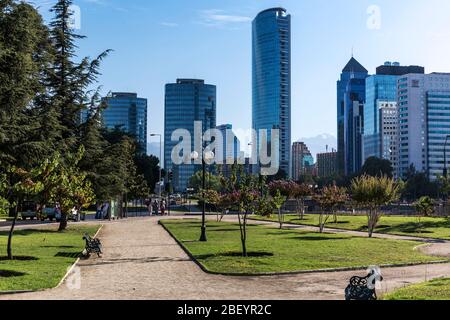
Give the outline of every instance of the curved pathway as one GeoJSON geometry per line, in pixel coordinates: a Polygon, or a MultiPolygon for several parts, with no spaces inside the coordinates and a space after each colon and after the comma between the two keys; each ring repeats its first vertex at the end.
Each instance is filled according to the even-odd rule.
{"type": "MultiPolygon", "coordinates": [[[[0,296],[0,299],[134,299],[233,299],[264,300],[283,299],[321,299],[340,300],[344,298],[343,292],[351,276],[359,273],[363,275],[366,271],[356,272],[317,273],[296,275],[261,277],[230,277],[205,274],[186,254],[158,223],[158,218],[137,218],[106,224],[99,235],[104,245],[105,253],[103,258],[92,258],[78,264],[81,281],[81,287],[70,289],[70,284],[76,282],[72,274],[59,288],[45,291],[7,296],[0,296]]],[[[413,283],[423,282],[434,278],[450,276],[450,263],[445,264],[383,269],[384,280],[380,294],[413,283]]]]}

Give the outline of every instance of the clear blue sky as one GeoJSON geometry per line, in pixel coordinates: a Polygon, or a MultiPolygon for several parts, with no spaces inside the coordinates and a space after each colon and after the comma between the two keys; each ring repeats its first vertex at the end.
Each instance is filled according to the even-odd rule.
{"type": "MultiPolygon", "coordinates": [[[[450,71],[450,0],[337,0],[279,0],[167,0],[163,1],[133,0],[79,0],[74,2],[81,8],[81,28],[80,33],[89,37],[80,42],[80,56],[93,56],[108,48],[115,50],[103,64],[100,80],[104,93],[111,91],[132,91],[149,100],[149,132],[163,132],[164,96],[164,84],[179,78],[190,77],[201,78],[218,87],[218,123],[232,123],[235,128],[251,128],[251,21],[260,10],[275,6],[284,6],[292,16],[292,65],[293,97],[292,102],[293,140],[328,133],[336,136],[336,82],[342,69],[350,57],[353,47],[355,57],[373,74],[376,67],[386,61],[398,61],[404,64],[417,64],[426,66],[426,72],[441,71],[450,71]],[[367,11],[370,5],[378,5],[381,13],[381,29],[372,29],[366,23],[370,17],[367,11]]],[[[34,0],[47,19],[49,6],[55,1],[47,0],[34,0]]]]}

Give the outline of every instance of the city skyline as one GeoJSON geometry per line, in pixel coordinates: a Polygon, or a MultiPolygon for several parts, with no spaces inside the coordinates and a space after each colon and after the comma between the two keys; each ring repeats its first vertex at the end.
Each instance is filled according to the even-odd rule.
{"type": "MultiPolygon", "coordinates": [[[[126,2],[81,0],[74,3],[81,7],[81,28],[78,33],[89,35],[83,42],[79,55],[93,56],[104,49],[111,48],[115,50],[105,61],[99,81],[103,86],[103,94],[109,91],[123,91],[138,92],[149,101],[149,132],[163,132],[164,84],[181,77],[205,78],[218,86],[218,123],[232,123],[234,128],[251,128],[251,21],[261,10],[276,6],[285,7],[293,17],[292,30],[293,36],[292,71],[293,75],[292,112],[293,124],[292,141],[297,141],[302,137],[311,137],[324,133],[336,135],[335,112],[335,87],[336,75],[351,55],[352,47],[358,60],[374,74],[374,69],[385,61],[401,61],[404,65],[413,64],[424,65],[429,72],[450,70],[450,62],[443,58],[450,48],[450,44],[442,40],[449,35],[448,23],[444,19],[448,2],[435,0],[425,3],[396,2],[378,1],[381,17],[380,29],[368,26],[370,2],[362,1],[343,1],[338,4],[322,1],[311,3],[298,3],[294,1],[229,1],[225,4],[218,1],[192,1],[188,6],[177,1],[169,1],[164,4],[138,0],[126,2]],[[427,30],[415,30],[416,42],[408,41],[410,32],[418,24],[427,25],[427,30]],[[343,9],[355,18],[346,20],[338,12],[343,9]],[[432,8],[437,6],[443,9],[436,12],[432,8]],[[117,19],[122,19],[124,23],[116,24],[117,19]],[[343,35],[336,38],[336,33],[343,35]]],[[[46,18],[50,15],[46,12],[54,1],[35,1],[46,18]]]]}

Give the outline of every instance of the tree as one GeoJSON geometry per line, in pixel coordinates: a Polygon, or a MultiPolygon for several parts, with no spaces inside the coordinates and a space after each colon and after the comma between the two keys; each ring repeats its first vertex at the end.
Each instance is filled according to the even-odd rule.
{"type": "Polygon", "coordinates": [[[280,228],[281,229],[282,229],[285,221],[285,216],[282,212],[282,208],[286,201],[286,196],[283,196],[280,191],[281,190],[277,190],[276,194],[273,196],[271,201],[272,205],[278,212],[278,217],[280,228]]]}
{"type": "Polygon", "coordinates": [[[428,196],[433,198],[437,197],[439,188],[438,183],[431,182],[425,172],[417,172],[414,166],[415,165],[411,165],[405,175],[406,183],[403,191],[401,196],[409,200],[414,201],[424,196],[428,196]]]}
{"type": "Polygon", "coordinates": [[[44,187],[40,182],[36,182],[35,179],[39,171],[35,169],[28,171],[21,168],[14,167],[10,167],[6,170],[9,176],[9,181],[3,180],[2,187],[3,191],[9,199],[7,202],[8,205],[14,208],[14,218],[9,231],[7,246],[7,256],[9,260],[13,260],[12,247],[12,241],[15,227],[18,217],[19,211],[18,209],[26,197],[31,197],[41,191],[44,187]]]}
{"type": "Polygon", "coordinates": [[[78,165],[84,154],[84,148],[81,146],[76,154],[67,153],[64,160],[58,152],[50,160],[46,160],[38,169],[37,179],[44,187],[42,192],[38,195],[40,204],[55,203],[59,203],[61,210],[61,219],[59,231],[64,231],[67,227],[68,213],[74,208],[80,210],[92,204],[95,200],[95,196],[93,191],[91,182],[87,178],[85,173],[80,172],[78,165]]]}
{"type": "Polygon", "coordinates": [[[382,215],[381,206],[390,204],[398,200],[400,195],[400,186],[392,179],[388,177],[373,177],[364,175],[354,179],[351,186],[352,198],[356,203],[362,207],[367,209],[368,227],[369,237],[371,238],[376,227],[382,215]]]}
{"type": "Polygon", "coordinates": [[[280,180],[276,180],[269,184],[269,191],[272,198],[271,202],[273,208],[277,209],[279,224],[281,229],[284,223],[285,219],[284,213],[282,209],[287,200],[289,200],[293,194],[294,186],[295,182],[291,181],[280,180]]]}
{"type": "Polygon", "coordinates": [[[418,215],[417,216],[419,227],[421,226],[421,218],[430,216],[434,211],[434,202],[430,197],[424,196],[426,197],[421,197],[418,201],[414,203],[414,206],[416,210],[418,215]]]}
{"type": "Polygon", "coordinates": [[[107,56],[110,50],[103,51],[96,59],[92,60],[86,57],[82,59],[80,63],[74,62],[77,47],[75,42],[85,37],[75,33],[70,27],[70,23],[73,17],[73,13],[71,10],[72,0],[58,0],[51,10],[54,15],[53,19],[50,23],[50,38],[52,42],[54,57],[53,63],[51,69],[48,74],[47,84],[50,90],[50,96],[47,100],[48,109],[50,109],[58,115],[58,122],[60,125],[62,139],[59,151],[72,151],[76,149],[79,126],[79,117],[82,110],[86,109],[86,103],[90,101],[89,92],[89,87],[96,81],[99,74],[99,69],[101,61],[107,56]]]}
{"type": "Polygon", "coordinates": [[[347,201],[348,197],[347,193],[347,189],[335,186],[328,186],[323,188],[320,193],[315,196],[315,199],[322,209],[319,218],[319,225],[320,233],[323,233],[326,225],[328,221],[331,216],[336,216],[336,209],[347,201]]]}
{"type": "MultiPolygon", "coordinates": [[[[148,186],[151,191],[155,190],[156,185],[159,179],[160,165],[160,161],[157,157],[153,156],[149,156],[141,153],[138,153],[135,158],[135,161],[137,169],[137,173],[143,175],[146,181],[148,186]]],[[[165,173],[163,169],[162,176],[165,176],[165,173]]]]}
{"type": "Polygon", "coordinates": [[[6,165],[29,169],[39,162],[45,150],[49,149],[47,140],[41,137],[40,114],[35,111],[37,103],[46,90],[42,75],[51,63],[51,48],[48,35],[48,30],[37,10],[28,3],[4,0],[0,2],[0,160],[6,165]]]}
{"type": "Polygon", "coordinates": [[[291,193],[293,198],[295,198],[297,202],[297,211],[299,215],[300,220],[304,220],[305,210],[305,202],[307,198],[313,195],[313,192],[312,187],[306,184],[300,184],[294,183],[296,184],[292,184],[292,191],[291,193]]]}
{"type": "MultiPolygon", "coordinates": [[[[221,181],[220,177],[208,172],[207,171],[205,175],[206,189],[209,190],[213,190],[218,192],[221,191],[222,187],[221,181]]],[[[190,178],[189,183],[189,187],[198,190],[202,189],[203,183],[203,175],[202,171],[198,171],[190,178]]]]}
{"type": "Polygon", "coordinates": [[[390,178],[393,178],[393,174],[394,170],[392,164],[389,160],[383,159],[381,159],[377,157],[371,157],[366,160],[366,161],[361,171],[361,174],[375,177],[379,177],[386,176],[390,178]]]}

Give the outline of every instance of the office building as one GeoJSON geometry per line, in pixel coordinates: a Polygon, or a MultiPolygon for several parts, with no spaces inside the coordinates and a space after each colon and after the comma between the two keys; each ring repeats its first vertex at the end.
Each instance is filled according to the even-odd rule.
{"type": "Polygon", "coordinates": [[[325,178],[332,177],[336,176],[338,171],[337,168],[338,153],[334,151],[332,152],[321,153],[317,154],[317,160],[318,176],[322,178],[325,178]]]}
{"type": "Polygon", "coordinates": [[[344,96],[344,116],[345,120],[344,125],[344,153],[345,175],[348,176],[357,173],[361,170],[363,163],[363,146],[364,124],[364,112],[365,90],[365,79],[351,78],[348,83],[344,96]]]}
{"type": "Polygon", "coordinates": [[[176,192],[186,192],[190,178],[202,167],[194,164],[187,164],[175,165],[172,161],[172,152],[175,146],[179,144],[179,141],[172,141],[172,136],[173,132],[179,129],[187,130],[190,134],[192,139],[191,144],[192,152],[194,149],[194,130],[195,122],[202,122],[202,131],[204,134],[207,130],[216,128],[216,86],[205,84],[204,80],[192,79],[179,79],[174,83],[165,85],[165,126],[164,141],[165,171],[173,171],[173,179],[172,184],[176,192]]]}
{"type": "MultiPolygon", "coordinates": [[[[271,138],[270,131],[274,129],[280,129],[279,154],[276,158],[280,168],[288,175],[290,174],[291,122],[291,17],[284,8],[272,8],[263,11],[254,19],[252,36],[253,46],[252,50],[253,68],[252,88],[253,94],[252,120],[254,129],[258,132],[263,129],[267,129],[269,133],[268,138],[270,143],[271,138]]],[[[258,140],[259,149],[262,143],[258,140]]]]}
{"type": "Polygon", "coordinates": [[[367,78],[366,83],[366,100],[364,108],[364,161],[370,157],[376,157],[385,159],[391,161],[397,174],[398,151],[397,146],[398,134],[396,134],[398,120],[396,119],[397,113],[397,83],[399,76],[407,74],[424,74],[425,68],[418,66],[402,66],[397,62],[386,62],[381,66],[376,69],[376,74],[367,78]]]}
{"type": "Polygon", "coordinates": [[[368,71],[353,57],[352,57],[342,71],[340,78],[337,82],[337,121],[338,153],[338,174],[345,174],[347,170],[346,161],[350,156],[348,153],[348,145],[346,148],[346,125],[348,130],[350,131],[348,119],[346,119],[346,114],[354,114],[349,110],[353,108],[353,103],[349,101],[355,101],[364,102],[365,94],[365,86],[362,82],[356,87],[356,83],[349,88],[349,84],[350,80],[357,81],[366,79],[368,75],[368,71]],[[349,89],[355,90],[350,92],[349,89]]]}
{"type": "MultiPolygon", "coordinates": [[[[146,154],[147,148],[147,99],[141,98],[140,99],[136,93],[112,92],[109,96],[103,98],[102,102],[106,104],[106,108],[102,113],[102,121],[104,126],[109,129],[113,129],[119,127],[136,138],[142,152],[146,154]]],[[[82,116],[82,122],[86,117],[87,116],[82,116]]]]}
{"type": "Polygon", "coordinates": [[[231,175],[231,171],[233,164],[237,164],[240,156],[240,144],[239,140],[233,132],[233,128],[231,124],[224,124],[226,125],[221,125],[215,128],[221,132],[223,139],[222,145],[217,147],[215,153],[220,157],[222,164],[221,163],[222,173],[225,177],[229,177],[231,175]]]}
{"type": "Polygon", "coordinates": [[[399,156],[400,160],[399,165],[400,176],[405,177],[411,165],[419,172],[425,172],[431,180],[436,180],[438,176],[442,176],[444,168],[444,156],[445,142],[448,135],[450,135],[450,73],[432,73],[430,74],[408,74],[399,78],[398,83],[399,133],[399,156]]]}
{"type": "Polygon", "coordinates": [[[305,143],[301,142],[295,142],[292,147],[292,177],[294,181],[299,181],[302,176],[312,174],[314,163],[314,159],[305,143]]]}

